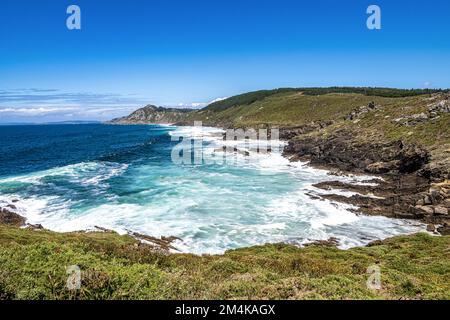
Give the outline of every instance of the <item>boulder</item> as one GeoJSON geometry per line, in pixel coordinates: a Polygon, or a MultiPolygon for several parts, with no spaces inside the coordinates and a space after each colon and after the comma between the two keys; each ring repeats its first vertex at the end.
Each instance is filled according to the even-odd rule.
{"type": "Polygon", "coordinates": [[[437,215],[447,215],[448,213],[448,209],[442,206],[438,206],[434,207],[434,214],[437,215]]]}
{"type": "Polygon", "coordinates": [[[434,213],[433,207],[429,206],[415,206],[416,212],[423,213],[425,215],[433,215],[434,213]]]}
{"type": "Polygon", "coordinates": [[[389,162],[378,162],[372,163],[367,166],[365,170],[369,173],[376,174],[384,174],[396,169],[398,165],[398,161],[391,161],[389,162]]]}

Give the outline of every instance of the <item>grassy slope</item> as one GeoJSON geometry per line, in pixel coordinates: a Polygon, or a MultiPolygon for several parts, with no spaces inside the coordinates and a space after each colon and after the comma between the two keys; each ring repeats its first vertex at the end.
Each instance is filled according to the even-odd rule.
{"type": "Polygon", "coordinates": [[[321,95],[307,95],[301,92],[292,92],[288,91],[265,96],[258,100],[249,104],[231,106],[224,110],[208,109],[210,108],[188,114],[188,120],[201,120],[208,125],[226,125],[232,127],[245,127],[272,126],[285,127],[306,125],[314,121],[323,121],[332,120],[336,122],[332,125],[323,130],[313,132],[312,135],[329,135],[339,130],[343,130],[351,132],[355,138],[355,142],[367,143],[372,141],[387,142],[399,140],[420,145],[430,151],[432,158],[438,165],[450,168],[450,114],[442,114],[439,119],[412,126],[405,126],[393,122],[394,119],[424,112],[426,113],[430,104],[429,95],[422,95],[410,97],[400,97],[396,98],[373,96],[351,93],[333,93],[321,95]],[[372,101],[381,108],[376,111],[366,114],[357,121],[345,121],[344,117],[357,107],[368,105],[372,101]]]}
{"type": "Polygon", "coordinates": [[[248,127],[263,124],[281,126],[285,127],[306,124],[315,121],[333,120],[339,117],[343,117],[353,109],[362,105],[367,105],[370,101],[379,100],[383,101],[391,99],[387,98],[371,97],[357,94],[330,94],[318,96],[313,96],[305,95],[300,92],[275,94],[247,105],[240,105],[231,107],[221,111],[218,111],[206,109],[189,115],[196,119],[200,118],[207,123],[219,124],[224,123],[237,127],[248,127]]]}
{"type": "Polygon", "coordinates": [[[450,237],[433,237],[423,234],[393,238],[374,246],[343,251],[334,248],[318,247],[299,248],[283,244],[275,244],[229,251],[223,255],[201,257],[187,254],[172,254],[168,255],[152,252],[147,246],[138,246],[134,239],[112,233],[88,233],[59,234],[47,231],[36,231],[0,226],[0,298],[30,299],[65,299],[72,298],[95,299],[201,299],[209,298],[226,299],[242,298],[261,299],[359,299],[363,298],[412,299],[432,298],[450,300],[450,237]],[[76,293],[64,289],[67,277],[65,267],[76,264],[83,270],[81,290],[76,293]],[[381,269],[382,289],[377,292],[366,289],[367,267],[376,263],[381,269]]]}
{"type": "Polygon", "coordinates": [[[261,124],[277,125],[282,127],[303,125],[315,121],[335,120],[337,124],[329,129],[344,128],[373,133],[378,132],[380,138],[384,140],[393,140],[403,138],[409,141],[432,145],[437,140],[446,143],[450,142],[450,131],[448,125],[450,121],[449,114],[443,115],[437,122],[431,122],[413,127],[407,127],[392,123],[393,119],[428,111],[426,106],[430,103],[428,95],[399,98],[391,98],[368,96],[357,94],[330,94],[315,96],[306,95],[296,92],[276,94],[250,104],[235,106],[219,112],[207,110],[200,111],[190,116],[205,119],[209,116],[209,121],[218,123],[223,122],[231,123],[235,126],[253,126],[261,124]],[[344,121],[344,116],[350,113],[355,108],[366,105],[372,101],[381,106],[380,110],[369,113],[356,124],[350,121],[344,121]]]}
{"type": "Polygon", "coordinates": [[[292,89],[286,88],[282,89],[256,91],[232,97],[212,104],[202,110],[186,113],[181,120],[178,116],[167,122],[180,122],[192,124],[194,120],[200,120],[206,125],[212,125],[234,127],[253,127],[266,126],[289,127],[305,125],[312,122],[334,120],[335,124],[327,129],[313,134],[330,134],[337,130],[347,130],[353,132],[355,137],[362,142],[371,141],[388,142],[400,139],[404,141],[421,145],[431,151],[438,158],[449,158],[445,150],[450,150],[450,114],[444,114],[437,120],[428,122],[411,127],[393,123],[393,119],[426,112],[430,103],[430,95],[425,94],[417,95],[423,91],[417,90],[404,90],[375,88],[324,88],[292,89]],[[344,121],[344,117],[357,107],[368,105],[372,101],[382,107],[378,110],[367,114],[356,122],[344,121]],[[335,90],[343,93],[326,93],[335,90]],[[354,93],[360,91],[367,91],[366,94],[354,93]]]}

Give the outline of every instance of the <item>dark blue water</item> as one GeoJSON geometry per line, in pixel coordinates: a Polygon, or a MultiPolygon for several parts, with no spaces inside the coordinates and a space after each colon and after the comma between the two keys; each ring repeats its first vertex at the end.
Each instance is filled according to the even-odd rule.
{"type": "Polygon", "coordinates": [[[170,152],[171,139],[167,133],[172,129],[168,127],[152,126],[145,125],[123,126],[96,124],[82,124],[78,125],[36,125],[0,126],[0,176],[19,175],[83,162],[96,161],[106,161],[129,164],[147,159],[149,155],[157,156],[161,154],[160,160],[165,158],[170,152]]]}

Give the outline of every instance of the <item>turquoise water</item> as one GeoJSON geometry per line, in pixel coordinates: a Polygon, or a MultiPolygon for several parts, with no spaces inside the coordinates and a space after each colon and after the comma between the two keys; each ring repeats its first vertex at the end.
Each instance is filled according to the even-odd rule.
{"type": "MultiPolygon", "coordinates": [[[[176,236],[182,239],[174,244],[182,252],[207,253],[219,253],[229,249],[271,242],[287,242],[299,244],[317,239],[326,239],[332,236],[339,238],[342,248],[363,245],[376,239],[423,230],[424,226],[415,222],[377,217],[358,216],[350,211],[350,206],[309,197],[325,192],[314,188],[312,184],[330,179],[326,171],[313,169],[302,163],[291,163],[274,148],[271,154],[258,154],[251,152],[249,157],[238,153],[230,163],[215,164],[179,165],[173,163],[171,153],[177,142],[172,138],[180,135],[187,137],[203,135],[203,149],[211,151],[220,147],[221,133],[219,129],[184,127],[156,126],[115,126],[93,124],[89,125],[0,126],[2,141],[0,148],[0,205],[14,204],[19,212],[27,218],[29,223],[38,224],[55,231],[93,230],[97,226],[115,230],[121,233],[133,231],[154,236],[176,236]]],[[[368,177],[336,177],[331,178],[361,183],[368,177]]],[[[245,148],[238,143],[237,148],[245,148]]]]}

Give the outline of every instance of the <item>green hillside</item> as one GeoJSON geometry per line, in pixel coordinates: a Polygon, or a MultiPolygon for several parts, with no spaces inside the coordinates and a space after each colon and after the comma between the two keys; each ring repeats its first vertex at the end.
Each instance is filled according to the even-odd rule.
{"type": "Polygon", "coordinates": [[[324,122],[333,121],[332,125],[326,128],[326,132],[342,129],[349,130],[362,139],[379,139],[379,141],[391,141],[399,139],[429,147],[447,145],[450,141],[450,113],[442,112],[434,119],[426,119],[413,125],[406,125],[395,120],[429,113],[430,104],[437,103],[445,98],[444,94],[426,95],[415,95],[408,97],[393,98],[350,93],[332,93],[320,95],[314,95],[290,91],[273,94],[249,104],[231,106],[221,110],[217,110],[209,108],[187,114],[185,122],[191,122],[195,120],[202,120],[207,125],[239,127],[277,126],[281,128],[309,125],[313,122],[324,122]],[[378,107],[374,110],[366,113],[351,121],[345,118],[356,109],[367,106],[372,103],[378,107]]]}
{"type": "Polygon", "coordinates": [[[306,95],[302,92],[284,92],[273,94],[260,100],[247,104],[237,105],[228,107],[222,110],[212,110],[208,107],[195,113],[188,114],[192,118],[200,118],[208,124],[220,125],[221,124],[238,127],[242,127],[266,125],[275,125],[284,127],[301,125],[316,121],[336,120],[343,117],[355,108],[369,103],[375,100],[380,103],[388,103],[394,100],[390,98],[374,97],[358,94],[342,94],[306,95]]]}
{"type": "Polygon", "coordinates": [[[247,105],[264,99],[270,96],[282,93],[297,93],[301,92],[305,95],[310,95],[314,96],[335,93],[360,94],[368,96],[391,97],[405,97],[436,93],[443,91],[439,89],[409,89],[411,90],[404,89],[382,88],[360,87],[330,87],[328,88],[314,87],[308,88],[282,88],[270,90],[261,90],[237,95],[221,101],[215,102],[207,106],[205,109],[208,110],[220,111],[234,106],[247,105]]]}
{"type": "Polygon", "coordinates": [[[450,237],[435,237],[424,234],[399,237],[379,242],[369,247],[357,248],[345,251],[333,247],[315,246],[300,248],[285,244],[273,244],[229,251],[222,255],[213,255],[169,254],[158,252],[128,236],[120,236],[114,233],[81,233],[61,234],[43,230],[37,231],[0,225],[0,299],[380,299],[450,299],[450,258],[449,253],[450,237]],[[67,277],[66,268],[76,264],[81,270],[81,288],[77,291],[71,291],[66,288],[67,277]],[[381,288],[377,290],[369,289],[366,284],[369,276],[367,269],[371,266],[378,266],[381,274],[381,288]]]}

